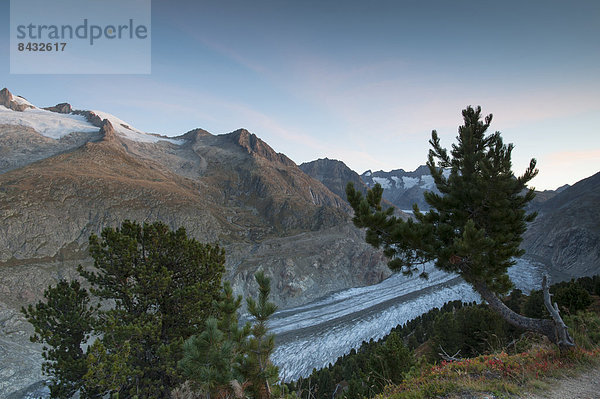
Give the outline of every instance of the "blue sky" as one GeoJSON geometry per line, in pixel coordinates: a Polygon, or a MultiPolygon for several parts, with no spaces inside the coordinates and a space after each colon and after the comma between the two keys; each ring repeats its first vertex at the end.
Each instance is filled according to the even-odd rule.
{"type": "Polygon", "coordinates": [[[9,73],[9,1],[2,0],[0,11],[2,62],[0,66],[0,85],[43,107],[66,101],[81,109],[99,109],[116,115],[142,130],[176,136],[199,126],[217,135],[245,127],[298,163],[324,157],[339,159],[361,174],[364,170],[414,169],[426,160],[431,129],[437,129],[445,146],[451,146],[461,121],[460,112],[466,105],[481,105],[485,114],[494,113],[493,130],[501,131],[506,142],[515,143],[513,157],[516,174],[522,173],[531,157],[537,158],[540,175],[532,182],[537,189],[553,189],[565,183],[571,184],[600,171],[600,2],[596,1],[314,1],[152,1],[152,73],[148,75],[18,75],[9,73]]]}

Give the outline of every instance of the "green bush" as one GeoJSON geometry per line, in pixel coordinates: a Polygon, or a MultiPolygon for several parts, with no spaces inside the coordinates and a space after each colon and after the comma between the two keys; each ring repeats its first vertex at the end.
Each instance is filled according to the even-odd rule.
{"type": "Polygon", "coordinates": [[[453,313],[444,313],[439,315],[435,322],[433,343],[434,351],[439,352],[442,347],[449,355],[453,355],[460,350],[460,357],[470,357],[485,353],[489,351],[501,348],[509,341],[510,333],[508,324],[495,312],[486,306],[469,306],[458,309],[453,313]]]}
{"type": "Polygon", "coordinates": [[[557,288],[556,292],[553,299],[558,304],[560,308],[566,309],[569,313],[574,314],[581,310],[585,310],[593,302],[588,291],[579,284],[572,280],[570,282],[557,288]]]}

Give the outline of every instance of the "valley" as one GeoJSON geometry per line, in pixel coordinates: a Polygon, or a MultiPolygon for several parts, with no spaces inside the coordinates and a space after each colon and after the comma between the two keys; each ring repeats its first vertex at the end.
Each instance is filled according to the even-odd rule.
{"type": "MultiPolygon", "coordinates": [[[[126,219],[148,222],[161,221],[173,228],[184,227],[189,235],[203,242],[219,243],[226,251],[226,278],[233,283],[234,292],[243,296],[256,295],[253,274],[263,269],[272,281],[273,301],[281,308],[270,323],[278,340],[273,358],[285,380],[295,379],[329,363],[366,340],[379,338],[396,326],[450,300],[476,301],[479,297],[458,276],[432,270],[428,281],[391,274],[382,252],[365,243],[365,233],[351,223],[352,211],[345,197],[345,184],[350,181],[363,193],[377,183],[384,187],[384,207],[394,206],[398,217],[407,220],[413,202],[424,208],[423,192],[436,189],[425,165],[412,172],[401,170],[355,173],[342,162],[325,158],[299,165],[244,128],[219,136],[197,128],[174,138],[140,131],[117,117],[100,111],[73,111],[67,102],[41,109],[5,89],[0,92],[0,234],[2,241],[0,264],[0,396],[23,397],[24,390],[41,385],[41,346],[28,342],[32,329],[18,309],[42,299],[44,288],[62,279],[77,279],[76,266],[93,267],[87,252],[88,237],[108,226],[115,226],[126,219]]],[[[600,235],[597,209],[600,173],[557,192],[543,192],[531,206],[541,214],[524,236],[527,255],[509,272],[516,286],[524,291],[539,286],[541,273],[549,273],[555,281],[598,273],[600,235]]]]}

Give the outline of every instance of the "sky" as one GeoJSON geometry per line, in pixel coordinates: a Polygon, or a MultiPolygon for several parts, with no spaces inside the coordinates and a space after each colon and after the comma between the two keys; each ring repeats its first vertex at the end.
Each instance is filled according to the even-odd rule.
{"type": "Polygon", "coordinates": [[[470,105],[481,106],[484,114],[494,114],[491,131],[500,131],[506,143],[514,143],[513,160],[515,174],[521,175],[533,157],[538,161],[539,174],[531,183],[537,190],[551,189],[573,183],[600,171],[600,1],[582,1],[369,1],[363,0],[279,1],[152,1],[151,47],[151,74],[132,75],[27,75],[9,73],[9,0],[0,0],[0,85],[42,107],[68,101],[77,109],[98,109],[115,115],[141,130],[175,136],[199,127],[218,135],[244,127],[299,164],[323,157],[342,160],[356,172],[399,169],[412,170],[425,163],[432,129],[436,129],[444,146],[451,147],[461,121],[461,110],[470,105]]]}

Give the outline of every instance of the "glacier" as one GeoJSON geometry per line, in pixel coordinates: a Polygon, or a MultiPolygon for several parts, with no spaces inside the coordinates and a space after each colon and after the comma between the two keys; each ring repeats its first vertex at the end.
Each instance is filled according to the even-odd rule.
{"type": "MultiPolygon", "coordinates": [[[[377,340],[388,334],[392,328],[405,323],[436,307],[440,307],[446,302],[459,299],[465,302],[481,301],[480,297],[460,276],[439,271],[430,264],[425,268],[429,275],[428,280],[396,274],[376,285],[345,290],[303,306],[282,310],[274,314],[269,325],[271,332],[276,335],[276,348],[272,356],[273,362],[279,367],[282,380],[289,381],[308,376],[314,368],[319,369],[335,362],[337,358],[359,347],[363,341],[377,340]]],[[[519,258],[516,265],[509,269],[509,274],[516,287],[527,293],[534,287],[541,287],[542,271],[541,265],[519,258]]]]}

